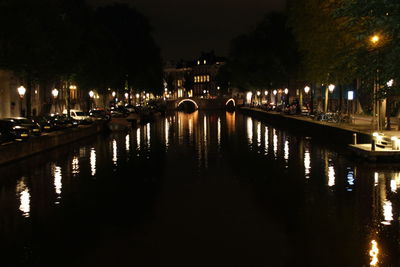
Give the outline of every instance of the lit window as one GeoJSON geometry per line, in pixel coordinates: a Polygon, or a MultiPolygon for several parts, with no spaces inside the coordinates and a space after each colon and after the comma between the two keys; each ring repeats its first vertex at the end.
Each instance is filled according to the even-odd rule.
{"type": "Polygon", "coordinates": [[[210,82],[210,75],[207,75],[207,82],[210,82]]]}
{"type": "Polygon", "coordinates": [[[200,65],[200,60],[199,61],[198,59],[197,64],[200,65]]]}
{"type": "Polygon", "coordinates": [[[206,65],[206,60],[204,60],[204,65],[206,65]]]}
{"type": "Polygon", "coordinates": [[[182,80],[178,80],[177,83],[178,87],[182,87],[182,80]]]}

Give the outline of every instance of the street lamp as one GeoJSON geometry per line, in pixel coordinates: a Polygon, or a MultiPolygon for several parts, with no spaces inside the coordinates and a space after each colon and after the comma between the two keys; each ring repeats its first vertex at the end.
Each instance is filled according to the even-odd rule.
{"type": "Polygon", "coordinates": [[[59,94],[59,90],[55,88],[54,88],[51,93],[52,93],[53,97],[54,113],[57,113],[57,109],[56,100],[59,94]]]}
{"type": "Polygon", "coordinates": [[[17,88],[18,93],[20,97],[20,115],[23,116],[23,110],[22,105],[24,96],[26,92],[26,88],[23,86],[21,86],[17,88]]]}
{"type": "MultiPolygon", "coordinates": [[[[329,111],[328,110],[329,102],[329,95],[328,91],[326,91],[325,108],[325,112],[329,111]]],[[[329,92],[332,93],[333,93],[334,89],[335,89],[335,85],[331,84],[328,87],[329,92]]]]}
{"type": "Polygon", "coordinates": [[[90,100],[88,101],[90,101],[89,105],[89,109],[92,109],[93,107],[94,100],[93,99],[95,94],[94,91],[90,90],[89,93],[90,100]]]}
{"type": "Polygon", "coordinates": [[[307,95],[310,91],[310,87],[308,86],[307,85],[304,89],[304,90],[307,95]]]}

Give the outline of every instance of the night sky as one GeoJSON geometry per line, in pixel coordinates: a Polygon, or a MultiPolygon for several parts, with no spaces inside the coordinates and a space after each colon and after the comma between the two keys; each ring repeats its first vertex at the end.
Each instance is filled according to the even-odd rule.
{"type": "Polygon", "coordinates": [[[87,0],[91,3],[96,4],[105,4],[115,2],[129,3],[136,7],[150,19],[154,29],[154,35],[162,50],[162,55],[166,60],[175,59],[191,59],[199,55],[201,51],[208,51],[213,50],[219,55],[223,56],[227,54],[229,46],[229,41],[234,37],[249,30],[269,11],[284,10],[285,0],[203,0],[199,1],[185,0],[87,0]]]}

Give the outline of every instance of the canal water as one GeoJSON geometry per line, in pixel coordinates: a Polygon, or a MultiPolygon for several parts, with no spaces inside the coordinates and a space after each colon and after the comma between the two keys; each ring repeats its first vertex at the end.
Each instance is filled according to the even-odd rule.
{"type": "Polygon", "coordinates": [[[191,114],[173,113],[153,123],[139,126],[131,131],[101,135],[0,168],[0,266],[400,266],[399,245],[400,165],[374,165],[354,161],[347,157],[343,148],[305,136],[299,136],[292,132],[287,132],[241,114],[224,112],[204,113],[196,112],[191,114]]]}

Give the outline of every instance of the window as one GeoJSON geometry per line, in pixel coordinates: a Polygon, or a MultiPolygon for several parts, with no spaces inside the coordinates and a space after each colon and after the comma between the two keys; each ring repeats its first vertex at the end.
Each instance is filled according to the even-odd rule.
{"type": "Polygon", "coordinates": [[[210,75],[205,76],[207,77],[207,82],[210,82],[210,75]]]}
{"type": "Polygon", "coordinates": [[[177,85],[178,87],[182,87],[182,80],[177,80],[177,85]]]}

